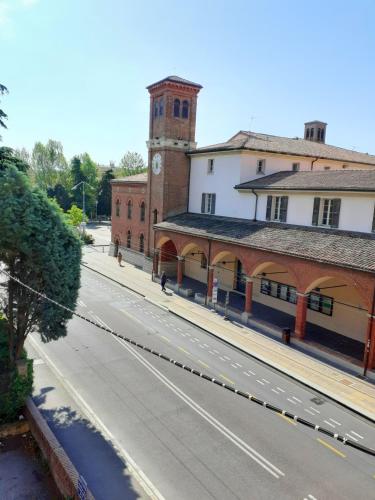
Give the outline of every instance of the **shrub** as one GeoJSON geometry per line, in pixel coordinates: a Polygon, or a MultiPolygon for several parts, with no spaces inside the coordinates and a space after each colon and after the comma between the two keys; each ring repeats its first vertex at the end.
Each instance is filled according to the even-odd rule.
{"type": "Polygon", "coordinates": [[[26,377],[18,374],[17,370],[9,371],[9,355],[6,329],[7,325],[6,319],[0,314],[0,424],[11,422],[17,419],[19,413],[25,403],[26,398],[31,394],[33,383],[33,364],[32,360],[28,360],[25,349],[22,353],[21,358],[27,360],[27,371],[26,377]]]}
{"type": "Polygon", "coordinates": [[[92,244],[94,243],[94,239],[92,235],[85,232],[86,233],[82,233],[81,236],[82,239],[85,244],[92,244]]]}

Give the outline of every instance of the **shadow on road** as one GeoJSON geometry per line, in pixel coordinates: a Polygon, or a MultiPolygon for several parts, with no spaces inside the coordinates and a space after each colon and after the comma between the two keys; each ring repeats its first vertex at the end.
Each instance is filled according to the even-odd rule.
{"type": "Polygon", "coordinates": [[[134,480],[130,475],[127,466],[118,455],[110,442],[86,419],[81,417],[77,412],[66,406],[50,409],[43,408],[46,398],[46,394],[55,389],[52,387],[44,387],[40,393],[33,397],[34,402],[79,472],[86,480],[96,500],[138,499],[141,495],[133,488],[134,480]]]}

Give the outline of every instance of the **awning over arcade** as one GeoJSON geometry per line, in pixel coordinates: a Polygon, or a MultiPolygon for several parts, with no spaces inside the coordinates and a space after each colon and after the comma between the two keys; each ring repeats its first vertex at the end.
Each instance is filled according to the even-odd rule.
{"type": "Polygon", "coordinates": [[[168,231],[177,233],[188,234],[202,238],[221,241],[248,247],[296,257],[337,266],[354,269],[366,272],[375,273],[375,235],[362,233],[276,223],[247,221],[242,219],[187,213],[170,218],[153,226],[156,231],[168,231]]]}

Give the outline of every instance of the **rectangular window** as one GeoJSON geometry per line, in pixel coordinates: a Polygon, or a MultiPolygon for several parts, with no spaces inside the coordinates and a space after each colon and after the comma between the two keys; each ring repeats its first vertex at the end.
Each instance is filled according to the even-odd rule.
{"type": "Polygon", "coordinates": [[[297,172],[300,170],[300,163],[293,163],[292,166],[292,171],[297,172]]]}
{"type": "Polygon", "coordinates": [[[324,166],[324,170],[327,170],[325,171],[330,170],[331,167],[329,166],[324,166]]]}
{"type": "Polygon", "coordinates": [[[207,174],[213,174],[214,170],[214,159],[208,159],[207,172],[207,174]]]}
{"type": "Polygon", "coordinates": [[[337,228],[339,225],[339,219],[341,203],[341,199],[315,198],[314,201],[312,223],[311,225],[328,227],[333,228],[337,228]]]}
{"type": "Polygon", "coordinates": [[[373,218],[372,225],[372,232],[375,232],[375,206],[374,208],[373,218]]]}
{"type": "Polygon", "coordinates": [[[216,197],[216,193],[202,193],[201,212],[201,213],[210,214],[215,214],[216,197]]]}
{"type": "Polygon", "coordinates": [[[332,316],[333,308],[333,298],[316,293],[309,293],[308,304],[308,308],[314,311],[327,315],[332,316]]]}
{"type": "Polygon", "coordinates": [[[296,288],[292,286],[265,279],[262,278],[261,283],[260,290],[262,294],[268,295],[291,303],[296,305],[296,288]]]}
{"type": "Polygon", "coordinates": [[[266,163],[265,159],[258,159],[257,162],[257,166],[256,173],[259,174],[263,174],[265,173],[265,169],[266,163]]]}
{"type": "Polygon", "coordinates": [[[286,222],[287,218],[288,198],[287,196],[273,196],[269,195],[267,198],[266,215],[266,220],[280,222],[286,222]]]}

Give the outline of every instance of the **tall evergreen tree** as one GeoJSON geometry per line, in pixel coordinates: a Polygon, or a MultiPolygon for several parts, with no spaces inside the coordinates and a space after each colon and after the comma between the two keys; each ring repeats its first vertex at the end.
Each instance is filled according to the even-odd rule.
{"type": "Polygon", "coordinates": [[[77,205],[81,210],[83,207],[83,200],[82,191],[83,187],[82,184],[79,186],[77,185],[83,181],[87,182],[87,179],[82,170],[82,164],[81,160],[78,156],[74,156],[71,161],[71,175],[73,187],[77,186],[72,192],[72,197],[73,203],[77,205]]]}
{"type": "MultiPolygon", "coordinates": [[[[28,285],[71,309],[75,308],[80,282],[80,267],[81,245],[78,237],[67,223],[55,204],[49,201],[45,193],[39,189],[31,187],[29,178],[13,166],[9,166],[0,172],[0,260],[6,271],[28,285]]],[[[66,335],[66,324],[73,314],[44,300],[13,280],[8,278],[2,306],[8,325],[9,360],[11,368],[20,357],[24,343],[28,334],[36,329],[40,333],[42,340],[46,342],[66,335]]]]}
{"type": "Polygon", "coordinates": [[[111,216],[111,186],[110,181],[115,178],[112,168],[106,172],[104,174],[99,184],[98,191],[98,202],[97,209],[98,215],[105,216],[111,216]]]}

